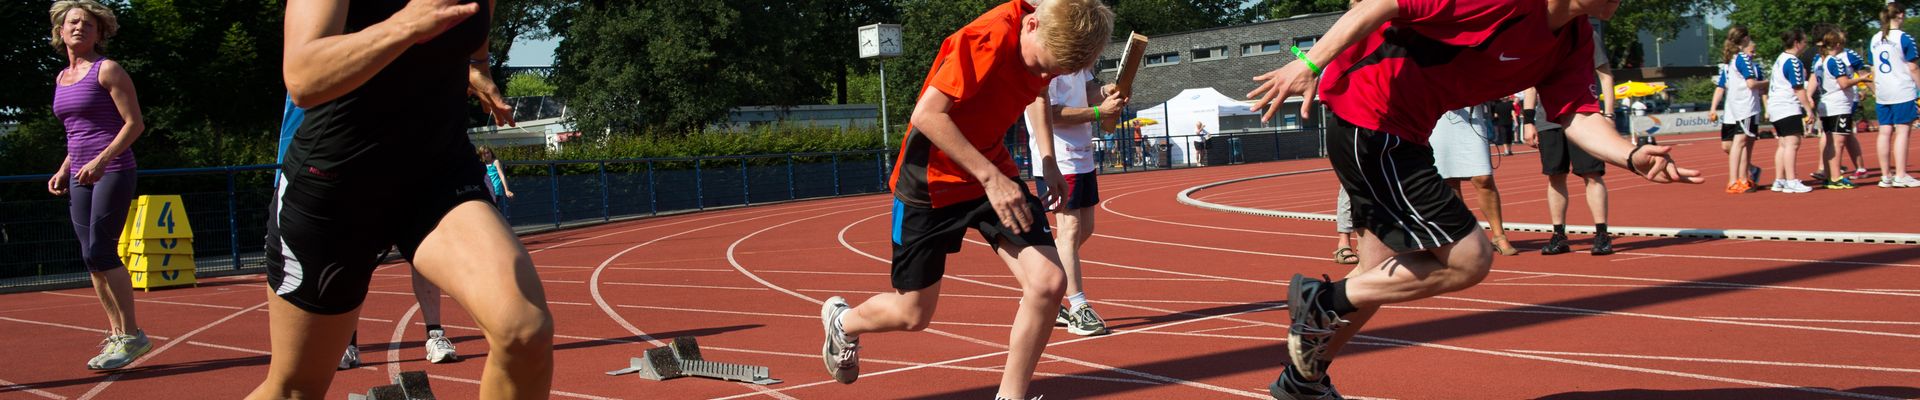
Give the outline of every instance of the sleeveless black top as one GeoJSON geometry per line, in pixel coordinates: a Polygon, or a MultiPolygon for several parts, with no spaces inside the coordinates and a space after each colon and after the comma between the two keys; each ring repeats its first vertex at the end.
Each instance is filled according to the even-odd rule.
{"type": "MultiPolygon", "coordinates": [[[[339,98],[308,109],[286,154],[282,170],[291,174],[311,168],[342,177],[365,176],[401,177],[443,169],[453,161],[474,162],[474,150],[466,135],[468,59],[486,42],[490,18],[487,1],[461,0],[462,4],[480,2],[479,12],[426,43],[415,44],[361,86],[339,98]]],[[[343,32],[354,33],[385,20],[406,6],[408,0],[351,0],[343,32]]]]}

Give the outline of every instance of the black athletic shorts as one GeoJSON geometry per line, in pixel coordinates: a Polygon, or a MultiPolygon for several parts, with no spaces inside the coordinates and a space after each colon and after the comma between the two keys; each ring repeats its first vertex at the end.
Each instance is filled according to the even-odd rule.
{"type": "Polygon", "coordinates": [[[1841,115],[1821,117],[1822,129],[1824,133],[1848,135],[1855,133],[1855,129],[1852,115],[1841,115]]]}
{"type": "Polygon", "coordinates": [[[1480,228],[1472,212],[1438,173],[1432,150],[1429,146],[1410,143],[1390,134],[1357,127],[1337,117],[1329,127],[1326,138],[1329,160],[1342,186],[1349,196],[1354,226],[1366,228],[1397,253],[1438,248],[1457,242],[1480,228]]]}
{"type": "MultiPolygon", "coordinates": [[[[1059,210],[1072,210],[1093,207],[1099,204],[1100,200],[1098,193],[1098,169],[1082,174],[1069,174],[1063,175],[1062,179],[1067,187],[1067,192],[1063,194],[1059,210]]],[[[1046,184],[1044,177],[1036,177],[1039,196],[1044,199],[1049,192],[1049,188],[1046,184]]]]}
{"type": "Polygon", "coordinates": [[[1023,234],[1015,234],[1000,222],[999,217],[986,197],[938,208],[926,208],[911,206],[896,199],[893,212],[892,235],[893,251],[891,277],[894,288],[903,291],[912,291],[924,289],[936,283],[944,276],[947,254],[957,253],[962,247],[966,230],[970,228],[979,231],[986,242],[998,247],[1003,241],[1018,246],[1054,246],[1054,240],[1046,218],[1046,211],[1039,198],[1032,194],[1024,183],[1019,183],[1033,221],[1023,234]]]}
{"type": "Polygon", "coordinates": [[[1806,129],[1805,123],[1802,116],[1796,115],[1772,122],[1771,124],[1774,128],[1776,137],[1787,137],[1791,136],[1796,137],[1801,136],[1805,133],[1806,129]]]}
{"type": "Polygon", "coordinates": [[[1538,134],[1539,148],[1544,175],[1562,175],[1571,172],[1577,175],[1591,177],[1604,176],[1606,169],[1604,163],[1569,141],[1563,128],[1541,130],[1538,134]]]}
{"type": "Polygon", "coordinates": [[[1721,141],[1731,141],[1736,135],[1744,135],[1750,138],[1757,138],[1759,133],[1758,121],[1758,117],[1754,116],[1731,124],[1722,123],[1721,141]]]}
{"type": "Polygon", "coordinates": [[[1493,137],[1489,144],[1494,145],[1510,145],[1514,140],[1514,129],[1510,124],[1496,123],[1493,124],[1493,137]]]}
{"type": "Polygon", "coordinates": [[[395,166],[384,173],[352,173],[330,172],[307,166],[283,169],[269,210],[266,252],[268,283],[280,297],[301,309],[318,314],[335,315],[354,310],[362,304],[367,293],[369,280],[384,250],[396,246],[410,262],[424,238],[452,208],[467,201],[491,201],[482,165],[469,149],[463,156],[456,150],[410,166],[395,166]],[[438,168],[419,173],[411,172],[422,168],[438,168]]]}

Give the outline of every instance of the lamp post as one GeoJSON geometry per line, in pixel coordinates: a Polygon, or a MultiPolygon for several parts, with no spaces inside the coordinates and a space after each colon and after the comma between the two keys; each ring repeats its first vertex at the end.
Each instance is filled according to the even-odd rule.
{"type": "Polygon", "coordinates": [[[875,59],[879,62],[880,78],[880,115],[883,132],[883,145],[890,147],[890,126],[887,115],[886,84],[884,59],[900,56],[902,47],[902,33],[901,26],[897,24],[873,24],[858,28],[859,56],[863,59],[875,59]]]}

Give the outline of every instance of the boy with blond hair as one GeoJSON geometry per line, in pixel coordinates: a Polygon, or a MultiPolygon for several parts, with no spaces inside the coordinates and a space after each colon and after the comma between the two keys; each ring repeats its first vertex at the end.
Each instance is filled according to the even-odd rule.
{"type": "MultiPolygon", "coordinates": [[[[1023,291],[1011,331],[1009,350],[997,398],[1024,399],[1036,365],[1047,343],[1053,313],[1058,309],[1065,281],[1044,214],[1046,202],[1028,192],[1001,137],[1030,104],[1048,104],[1045,88],[1053,77],[1090,67],[1110,38],[1114,14],[1097,0],[1014,0],[992,9],[944,40],[917,103],[890,182],[895,197],[892,228],[893,253],[891,275],[894,292],[875,295],[855,308],[836,295],[822,303],[823,357],[828,372],[839,382],[852,384],[859,376],[859,336],[868,333],[926,330],[938,303],[947,254],[959,251],[968,228],[978,230],[1015,276],[1023,291]]],[[[1050,146],[1037,154],[1052,194],[1064,192],[1050,146]]],[[[1051,142],[1051,116],[1032,128],[1041,142],[1051,142]]]]}

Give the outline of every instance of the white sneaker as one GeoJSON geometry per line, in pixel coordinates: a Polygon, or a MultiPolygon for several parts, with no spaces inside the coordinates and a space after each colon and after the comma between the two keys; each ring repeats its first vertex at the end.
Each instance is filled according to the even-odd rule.
{"type": "Polygon", "coordinates": [[[1785,192],[1788,186],[1784,184],[1784,180],[1780,179],[1777,179],[1769,185],[1770,190],[1776,192],[1785,192]]]}
{"type": "Polygon", "coordinates": [[[346,349],[337,367],[338,370],[347,370],[357,368],[360,364],[359,350],[353,345],[349,345],[346,349]]]}
{"type": "Polygon", "coordinates": [[[1910,175],[1903,175],[1894,181],[1893,186],[1903,188],[1913,188],[1920,187],[1920,179],[1916,179],[1910,175]]]}
{"type": "Polygon", "coordinates": [[[433,330],[428,332],[428,338],[425,344],[427,351],[426,359],[431,363],[447,363],[459,360],[455,346],[449,339],[445,337],[443,330],[433,330]]]}
{"type": "Polygon", "coordinates": [[[1882,188],[1891,188],[1895,187],[1894,183],[1895,179],[1890,177],[1882,176],[1876,185],[1882,188]]]}
{"type": "Polygon", "coordinates": [[[137,331],[130,335],[113,335],[104,341],[102,352],[89,361],[88,368],[94,370],[108,370],[124,368],[152,349],[151,342],[143,332],[137,331]]]}
{"type": "Polygon", "coordinates": [[[1782,193],[1806,193],[1811,191],[1811,188],[1805,185],[1797,179],[1787,179],[1775,184],[1782,193]]]}

